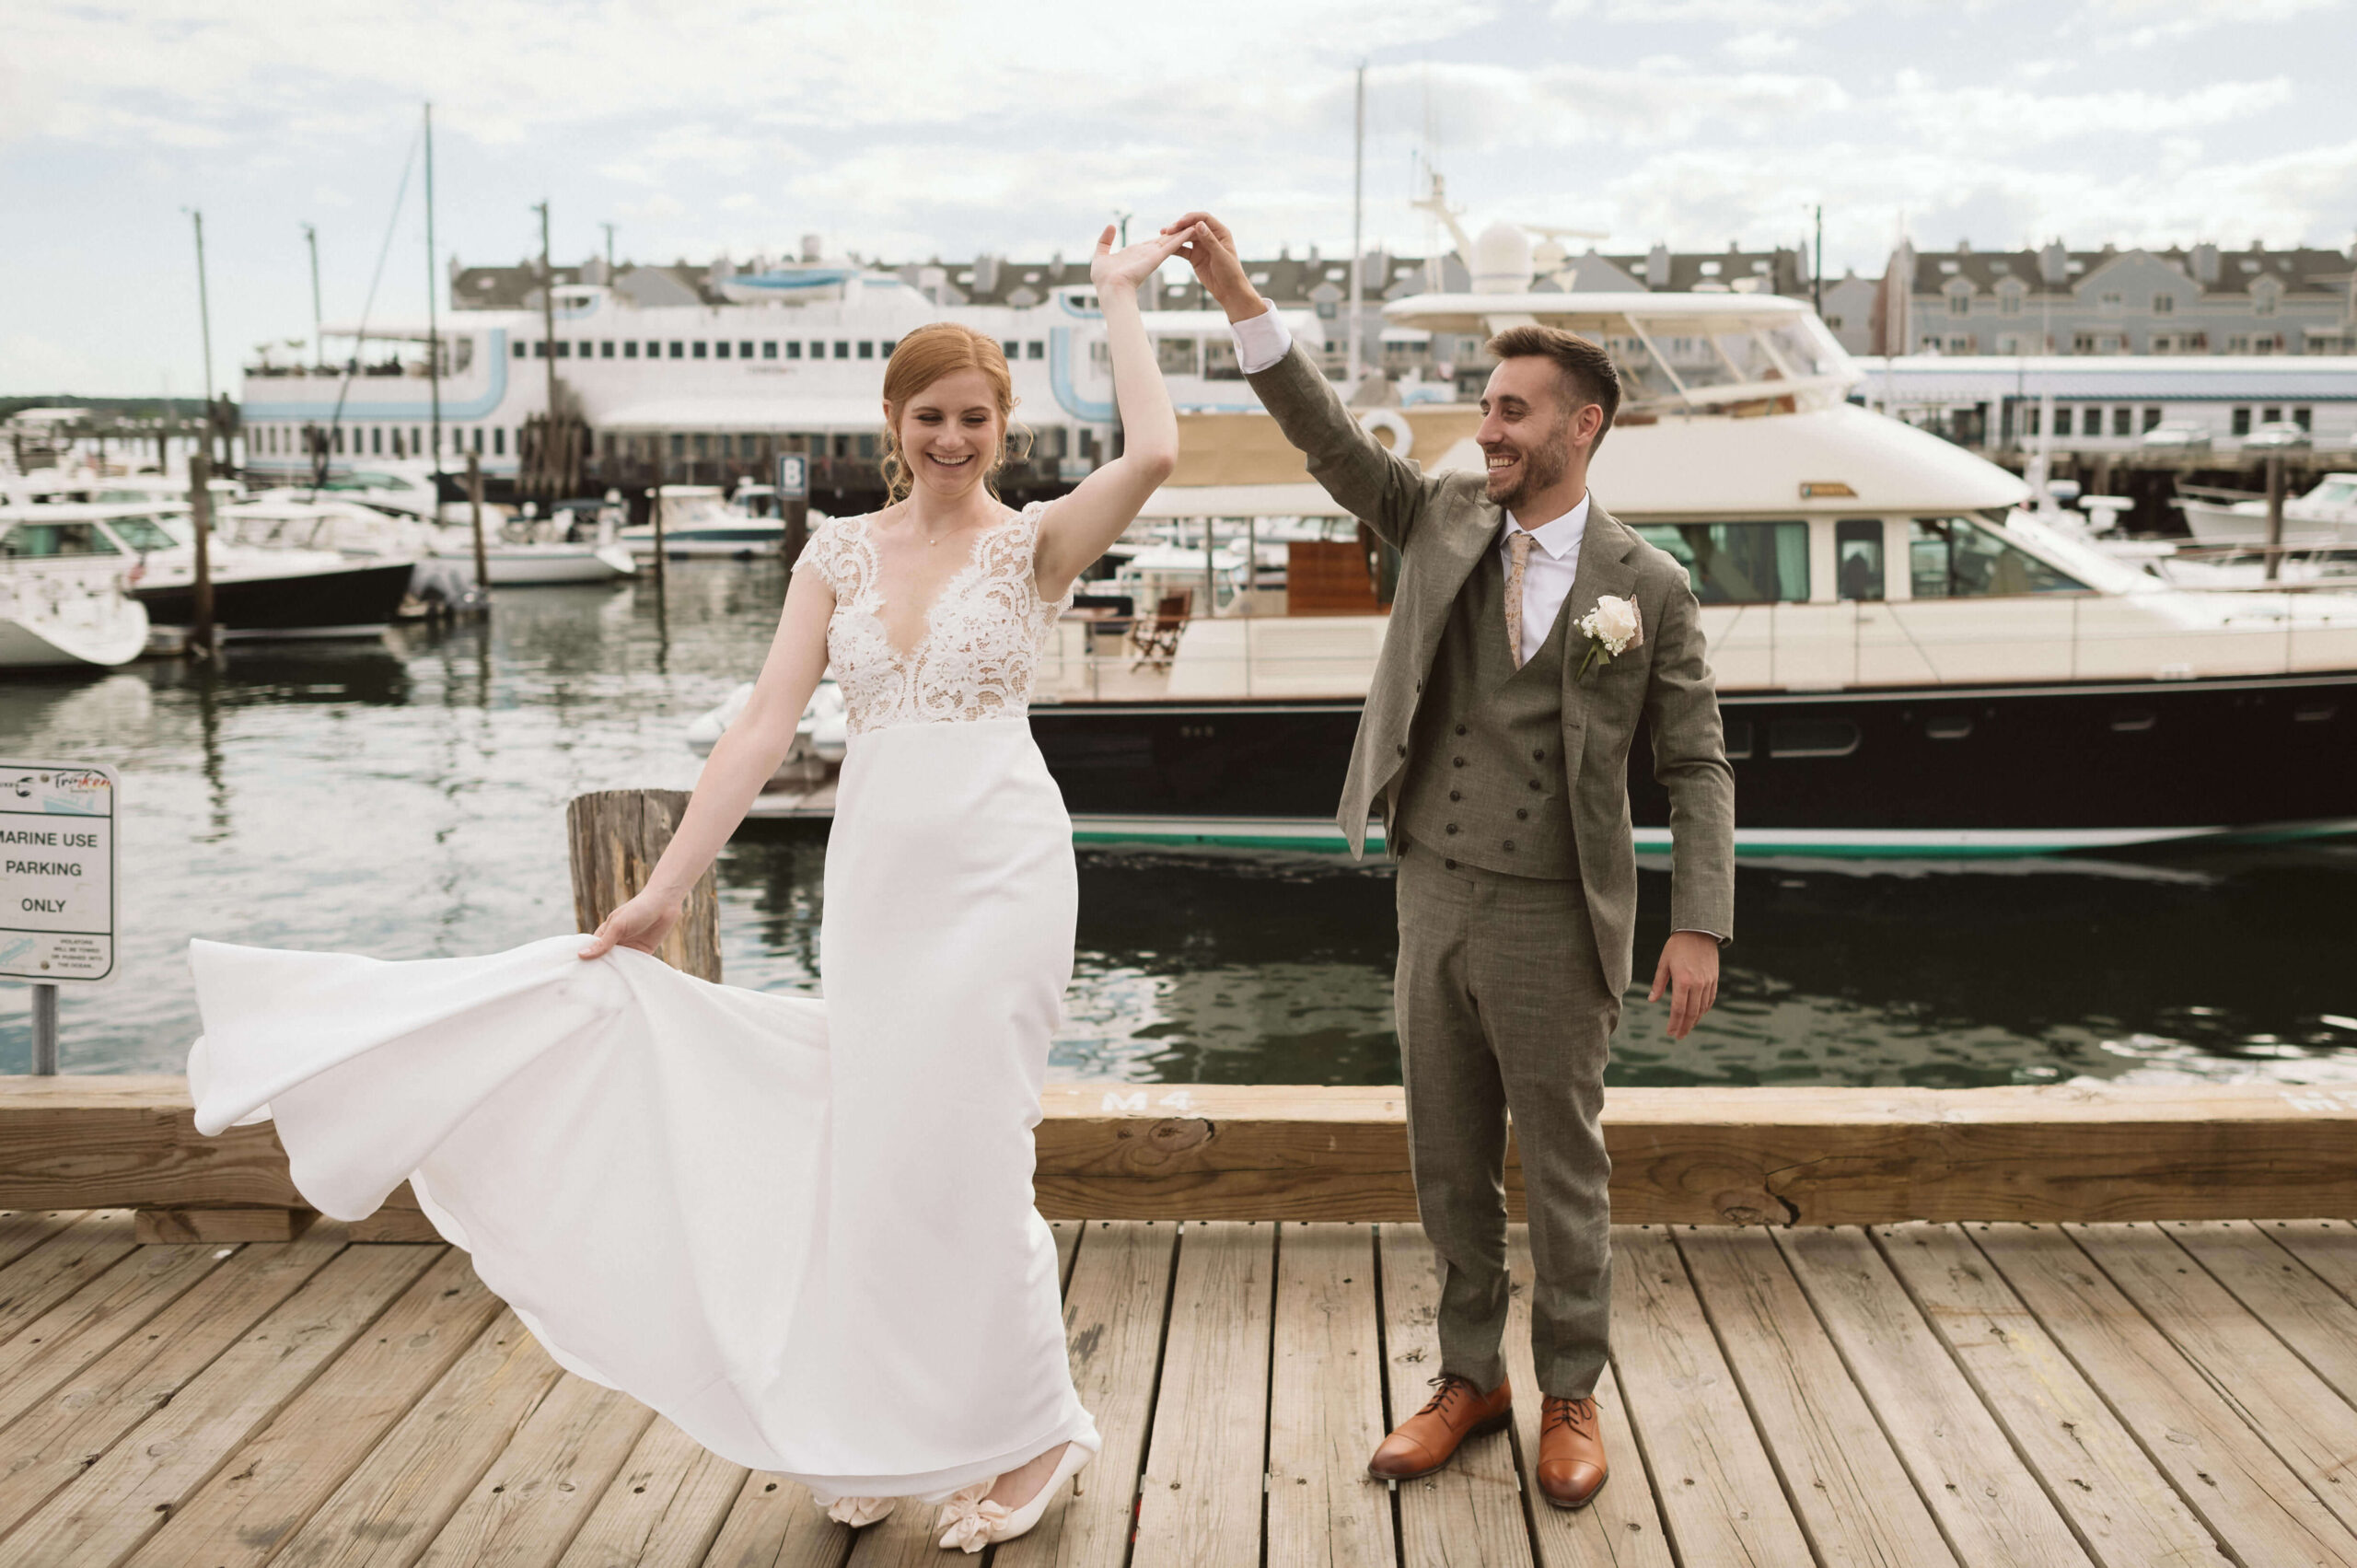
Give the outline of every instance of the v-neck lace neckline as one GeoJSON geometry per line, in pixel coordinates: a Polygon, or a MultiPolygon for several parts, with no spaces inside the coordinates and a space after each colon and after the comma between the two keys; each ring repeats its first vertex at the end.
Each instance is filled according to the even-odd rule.
{"type": "Polygon", "coordinates": [[[863,610],[875,621],[883,645],[899,663],[907,666],[925,652],[936,631],[935,615],[942,606],[965,588],[967,580],[980,573],[987,541],[1022,514],[1008,511],[990,527],[970,530],[963,563],[942,580],[919,617],[917,640],[905,649],[899,645],[883,615],[891,597],[885,593],[882,551],[871,533],[877,513],[864,517],[856,537],[866,557],[870,587],[863,610]]]}

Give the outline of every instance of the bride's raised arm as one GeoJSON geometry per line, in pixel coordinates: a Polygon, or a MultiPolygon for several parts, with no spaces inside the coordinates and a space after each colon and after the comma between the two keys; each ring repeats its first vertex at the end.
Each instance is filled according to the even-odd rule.
{"type": "Polygon", "coordinates": [[[1109,224],[1097,241],[1091,271],[1107,329],[1116,397],[1123,426],[1123,455],[1098,468],[1045,513],[1035,554],[1037,586],[1043,599],[1055,599],[1117,540],[1152,494],[1171,474],[1178,453],[1176,417],[1143,322],[1137,294],[1140,285],[1196,234],[1191,229],[1113,250],[1114,228],[1109,224]]]}

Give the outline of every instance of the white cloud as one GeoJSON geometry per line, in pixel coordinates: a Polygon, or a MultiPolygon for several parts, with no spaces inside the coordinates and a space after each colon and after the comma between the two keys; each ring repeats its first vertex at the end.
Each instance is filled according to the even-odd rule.
{"type": "Polygon", "coordinates": [[[1747,64],[1763,64],[1795,54],[1800,47],[1797,40],[1784,34],[1763,30],[1741,34],[1727,40],[1720,47],[1724,52],[1747,64]]]}
{"type": "Polygon", "coordinates": [[[1983,85],[1947,88],[1933,86],[1920,73],[1901,71],[1887,108],[1924,136],[1952,135],[1983,149],[2019,149],[2094,135],[2152,135],[2250,118],[2288,102],[2294,88],[2282,75],[2258,81],[2215,81],[2187,93],[2128,88],[2084,93],[2038,93],[2016,87],[1983,85]]]}

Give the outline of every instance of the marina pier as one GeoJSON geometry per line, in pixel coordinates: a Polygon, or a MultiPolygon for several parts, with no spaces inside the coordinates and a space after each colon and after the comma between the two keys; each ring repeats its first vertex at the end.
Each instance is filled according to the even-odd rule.
{"type": "MultiPolygon", "coordinates": [[[[2357,1511],[2339,1478],[2357,1434],[2357,1227],[2319,1213],[2357,1214],[2357,1096],[2296,1091],[1618,1091],[1607,1104],[1616,1174],[1615,1351],[1600,1396],[1617,1474],[1588,1511],[1557,1513],[1536,1492],[1537,1402],[1527,1352],[1528,1245],[1516,1226],[1510,1374],[1527,1392],[1513,1429],[1472,1441],[1448,1470],[1391,1490],[1361,1468],[1385,1429],[1422,1402],[1437,1361],[1431,1249],[1412,1220],[1398,1091],[1060,1086],[1040,1131],[1040,1197],[1058,1240],[1075,1377],[1107,1439],[1070,1508],[987,1561],[995,1564],[1633,1564],[1891,1562],[1956,1565],[2357,1562],[2357,1511]]],[[[268,1126],[201,1141],[174,1080],[0,1078],[0,1564],[536,1564],[557,1568],[850,1568],[938,1562],[929,1509],[909,1504],[859,1533],[829,1521],[799,1486],[723,1462],[634,1400],[563,1373],[412,1209],[346,1225],[301,1212],[268,1126]]]]}

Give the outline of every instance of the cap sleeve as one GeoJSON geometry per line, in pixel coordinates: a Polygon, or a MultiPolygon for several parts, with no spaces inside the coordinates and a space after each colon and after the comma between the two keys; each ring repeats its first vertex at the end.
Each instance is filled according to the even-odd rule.
{"type": "MultiPolygon", "coordinates": [[[[1020,526],[1024,531],[1023,555],[1028,581],[1032,584],[1034,596],[1038,594],[1037,552],[1045,517],[1053,502],[1035,501],[1026,505],[1020,515],[1020,526]]],[[[1040,597],[1039,602],[1044,607],[1053,608],[1058,617],[1071,609],[1078,586],[1077,578],[1065,590],[1061,598],[1051,601],[1040,597]]]]}
{"type": "Polygon", "coordinates": [[[812,529],[791,569],[795,572],[809,570],[820,578],[839,598],[851,585],[853,574],[847,558],[847,531],[841,518],[827,517],[812,529]]]}

